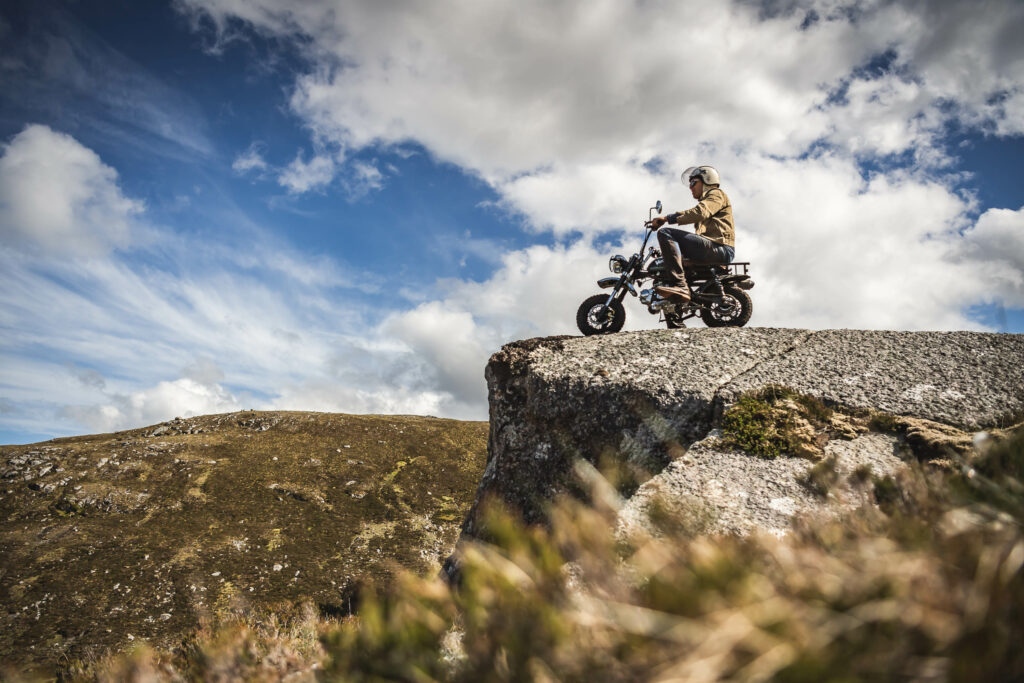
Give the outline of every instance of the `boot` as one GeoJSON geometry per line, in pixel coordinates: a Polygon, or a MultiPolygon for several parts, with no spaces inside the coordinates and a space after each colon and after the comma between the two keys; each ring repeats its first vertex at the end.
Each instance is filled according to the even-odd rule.
{"type": "Polygon", "coordinates": [[[690,301],[691,295],[688,287],[685,282],[678,284],[673,284],[659,285],[655,287],[655,292],[664,298],[669,299],[676,303],[684,304],[690,301]]]}

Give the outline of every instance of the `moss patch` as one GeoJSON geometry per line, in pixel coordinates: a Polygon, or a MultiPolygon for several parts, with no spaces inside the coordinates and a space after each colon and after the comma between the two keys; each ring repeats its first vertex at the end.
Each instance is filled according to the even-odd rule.
{"type": "Polygon", "coordinates": [[[785,387],[771,386],[741,396],[722,416],[722,431],[725,444],[757,456],[770,459],[785,455],[817,459],[823,456],[822,448],[832,434],[851,439],[856,434],[856,429],[845,415],[838,419],[832,410],[816,398],[799,394],[785,387]]]}
{"type": "Polygon", "coordinates": [[[230,609],[284,613],[301,603],[317,605],[324,614],[344,614],[356,587],[368,579],[387,584],[397,569],[433,573],[454,545],[460,524],[471,503],[486,460],[487,423],[404,416],[359,416],[289,412],[247,412],[176,420],[146,429],[0,448],[0,600],[4,606],[0,631],[0,662],[42,666],[43,673],[52,673],[55,662],[87,661],[144,642],[171,648],[206,619],[222,617],[230,609]]]}

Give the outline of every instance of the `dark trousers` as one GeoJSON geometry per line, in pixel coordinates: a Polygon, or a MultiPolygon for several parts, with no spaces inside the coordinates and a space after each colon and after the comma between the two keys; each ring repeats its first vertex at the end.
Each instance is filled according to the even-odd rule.
{"type": "Polygon", "coordinates": [[[683,260],[704,263],[730,263],[734,256],[734,249],[682,229],[662,227],[657,234],[664,262],[668,270],[668,276],[673,284],[685,287],[683,260]]]}

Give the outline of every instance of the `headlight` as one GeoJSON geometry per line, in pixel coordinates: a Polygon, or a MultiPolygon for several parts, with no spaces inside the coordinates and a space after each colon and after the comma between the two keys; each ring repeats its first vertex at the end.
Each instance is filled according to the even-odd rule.
{"type": "Polygon", "coordinates": [[[624,256],[616,255],[609,259],[609,267],[610,271],[616,274],[622,273],[627,269],[628,263],[624,256]]]}

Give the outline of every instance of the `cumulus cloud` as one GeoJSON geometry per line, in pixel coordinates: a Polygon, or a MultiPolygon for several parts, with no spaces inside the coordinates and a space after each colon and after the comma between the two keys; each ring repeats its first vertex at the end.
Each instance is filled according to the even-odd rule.
{"type": "Polygon", "coordinates": [[[121,429],[165,421],[173,416],[187,417],[241,410],[241,406],[230,393],[217,384],[204,384],[188,378],[183,378],[172,381],[163,381],[153,387],[126,395],[109,396],[106,402],[90,405],[78,405],[63,407],[60,412],[62,417],[69,418],[97,432],[109,432],[121,429]]]}
{"type": "Polygon", "coordinates": [[[970,203],[942,184],[907,173],[880,174],[865,180],[851,160],[825,156],[806,160],[755,159],[735,166],[733,200],[737,208],[737,258],[751,261],[756,285],[753,293],[758,324],[816,328],[843,327],[898,329],[948,329],[974,326],[960,310],[978,297],[983,287],[969,278],[970,268],[955,258],[970,203]]]}
{"type": "Polygon", "coordinates": [[[624,163],[601,163],[573,165],[567,168],[556,167],[535,173],[518,176],[497,184],[506,208],[527,215],[531,229],[549,231],[559,236],[580,233],[590,236],[611,231],[619,231],[626,225],[639,226],[648,217],[647,209],[659,197],[676,193],[678,178],[645,166],[635,161],[624,163]]]}
{"type": "MultiPolygon", "coordinates": [[[[589,294],[599,291],[594,281],[607,274],[608,253],[581,240],[568,245],[550,247],[538,245],[504,254],[500,266],[490,278],[482,282],[452,280],[439,283],[438,298],[389,316],[373,333],[398,343],[392,359],[405,368],[403,376],[418,378],[422,390],[440,399],[436,408],[451,416],[481,419],[486,415],[486,386],[483,380],[483,370],[490,355],[508,341],[529,337],[576,333],[575,316],[583,292],[589,294]]],[[[638,303],[628,302],[627,329],[643,329],[658,323],[638,303]]],[[[625,245],[617,244],[607,247],[622,252],[625,245]]]]}
{"type": "Polygon", "coordinates": [[[1015,211],[1006,209],[989,209],[979,219],[964,235],[966,246],[964,260],[975,263],[987,290],[986,299],[1013,308],[1024,308],[1024,207],[1015,211]]]}
{"type": "Polygon", "coordinates": [[[388,321],[381,330],[388,336],[403,341],[417,351],[417,355],[437,375],[434,384],[442,391],[450,393],[467,402],[480,403],[482,368],[491,349],[482,342],[477,333],[477,326],[471,313],[443,305],[439,302],[431,302],[419,306],[388,321]]]}
{"type": "Polygon", "coordinates": [[[4,146],[0,162],[0,241],[19,248],[37,248],[50,253],[93,256],[130,244],[137,229],[136,221],[145,206],[139,201],[126,197],[120,189],[116,171],[102,162],[96,154],[69,136],[40,125],[30,125],[4,146]]]}
{"type": "Polygon", "coordinates": [[[768,15],[760,3],[686,1],[669,4],[546,2],[541,0],[474,6],[452,0],[434,3],[308,2],[299,7],[281,0],[255,0],[242,6],[226,0],[184,0],[183,5],[212,18],[223,29],[238,20],[271,34],[308,36],[318,67],[298,79],[291,104],[319,136],[349,148],[416,140],[444,158],[497,180],[552,164],[656,157],[683,141],[750,144],[772,155],[800,154],[809,144],[825,137],[842,147],[864,148],[877,142],[881,151],[902,151],[927,139],[941,122],[933,116],[936,103],[955,103],[955,115],[1012,126],[1005,112],[991,106],[993,96],[1016,97],[1024,77],[1019,36],[1024,16],[1020,3],[994,3],[981,19],[975,7],[954,2],[859,2],[855,9],[829,1],[791,3],[789,11],[768,15]]]}

